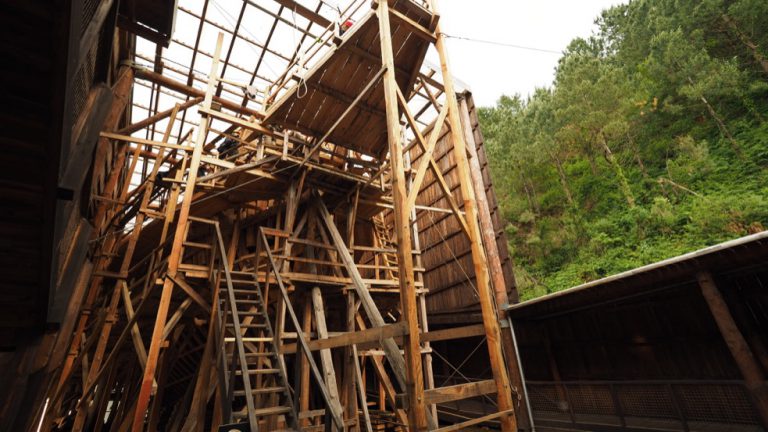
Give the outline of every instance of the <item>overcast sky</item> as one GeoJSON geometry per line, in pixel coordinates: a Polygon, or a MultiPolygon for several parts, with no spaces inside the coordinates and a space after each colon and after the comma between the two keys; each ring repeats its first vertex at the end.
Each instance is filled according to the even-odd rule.
{"type": "MultiPolygon", "coordinates": [[[[439,2],[442,30],[445,34],[531,47],[561,52],[573,38],[589,36],[596,28],[593,22],[603,9],[625,2],[618,0],[443,0],[439,2]]],[[[550,85],[559,54],[532,51],[454,39],[448,39],[448,48],[453,74],[471,87],[477,105],[492,106],[501,94],[530,94],[536,87],[550,85]]],[[[429,58],[437,65],[437,59],[429,58]]]]}

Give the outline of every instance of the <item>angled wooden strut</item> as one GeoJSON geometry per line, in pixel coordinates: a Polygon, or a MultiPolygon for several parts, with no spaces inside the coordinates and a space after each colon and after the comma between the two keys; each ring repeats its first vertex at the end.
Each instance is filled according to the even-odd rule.
{"type": "Polygon", "coordinates": [[[459,110],[445,46],[445,37],[438,26],[436,30],[437,36],[436,46],[440,59],[452,139],[454,144],[453,151],[457,164],[461,193],[464,198],[464,209],[469,230],[472,258],[476,279],[476,284],[486,336],[490,364],[493,377],[497,385],[497,402],[499,411],[503,413],[500,418],[503,432],[517,431],[517,424],[512,400],[508,374],[502,353],[499,323],[490,287],[488,266],[482,243],[477,211],[467,155],[466,144],[463,137],[459,110]]]}
{"type": "MultiPolygon", "coordinates": [[[[158,309],[149,352],[135,412],[132,428],[132,432],[142,432],[150,397],[161,346],[163,345],[163,332],[175,283],[168,277],[164,281],[160,302],[158,309]]],[[[200,123],[197,133],[197,138],[191,161],[183,199],[168,261],[168,275],[175,276],[180,262],[193,194],[208,127],[208,116],[201,115],[200,123]]],[[[210,79],[203,104],[208,108],[211,103],[219,67],[218,61],[220,54],[224,35],[220,33],[218,37],[214,56],[211,67],[210,79]]]]}

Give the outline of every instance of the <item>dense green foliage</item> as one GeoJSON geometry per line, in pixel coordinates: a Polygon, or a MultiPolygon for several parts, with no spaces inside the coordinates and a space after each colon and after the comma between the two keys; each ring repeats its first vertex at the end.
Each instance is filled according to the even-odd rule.
{"type": "Polygon", "coordinates": [[[481,108],[480,115],[497,195],[508,224],[507,231],[523,300],[765,229],[768,224],[768,64],[768,3],[764,0],[639,0],[604,11],[597,21],[599,30],[592,38],[573,40],[559,61],[552,87],[537,90],[530,98],[502,97],[494,108],[481,108]]]}

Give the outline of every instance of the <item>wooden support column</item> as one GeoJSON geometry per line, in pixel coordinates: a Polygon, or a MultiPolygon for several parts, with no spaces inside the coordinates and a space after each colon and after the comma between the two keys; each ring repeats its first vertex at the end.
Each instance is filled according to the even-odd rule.
{"type": "MultiPolygon", "coordinates": [[[[173,291],[174,283],[171,277],[166,277],[164,283],[152,336],[150,348],[135,412],[132,428],[132,432],[142,432],[158,359],[161,347],[164,343],[162,336],[165,325],[173,291]]],[[[168,261],[168,276],[175,276],[180,262],[190,209],[198,170],[207,132],[208,116],[201,115],[197,138],[191,161],[183,199],[168,261]]],[[[209,82],[203,106],[210,107],[218,71],[218,59],[220,55],[223,38],[223,34],[219,33],[209,78],[209,82]]]]}
{"type": "Polygon", "coordinates": [[[711,273],[707,271],[703,271],[696,276],[703,296],[710,310],[723,338],[727,345],[744,379],[745,386],[749,391],[761,420],[762,426],[768,429],[768,385],[766,385],[766,378],[758,362],[733,318],[727,304],[717,286],[711,273]]]}
{"type": "Polygon", "coordinates": [[[408,332],[404,339],[404,347],[406,370],[405,390],[407,395],[409,429],[413,432],[427,430],[427,417],[424,399],[424,383],[420,350],[418,320],[413,265],[412,247],[403,156],[403,148],[401,144],[397,89],[398,84],[395,79],[396,70],[394,62],[389,15],[389,7],[387,1],[380,1],[377,8],[382,58],[382,66],[386,68],[383,80],[387,119],[388,139],[394,208],[394,222],[397,241],[397,252],[402,319],[407,324],[408,332]]]}
{"type": "MultiPolygon", "coordinates": [[[[473,131],[466,98],[461,98],[460,105],[462,128],[468,151],[471,157],[469,161],[471,169],[472,180],[477,204],[483,244],[486,252],[495,296],[499,321],[505,329],[501,332],[501,337],[511,383],[519,395],[523,395],[525,390],[512,336],[507,319],[507,312],[502,307],[509,303],[507,288],[507,282],[504,277],[497,241],[489,204],[473,131]]],[[[518,426],[523,429],[528,429],[530,424],[527,413],[526,401],[525,397],[520,397],[516,413],[519,419],[518,426]]],[[[514,276],[511,275],[510,285],[514,286],[514,276]]]]}
{"type": "Polygon", "coordinates": [[[500,417],[502,431],[507,432],[517,431],[517,421],[514,413],[508,375],[501,348],[499,322],[492,296],[489,280],[488,266],[481,242],[481,235],[478,223],[478,216],[470,172],[465,140],[461,132],[460,114],[445,46],[445,37],[438,26],[436,30],[437,38],[436,46],[440,59],[442,76],[444,81],[445,93],[454,152],[461,191],[464,202],[465,217],[469,230],[472,258],[476,279],[476,284],[485,330],[491,370],[497,386],[497,402],[499,411],[510,413],[500,417]]]}
{"type": "MultiPolygon", "coordinates": [[[[321,349],[320,354],[321,364],[326,384],[330,398],[330,403],[335,405],[334,410],[342,413],[342,409],[340,401],[336,374],[330,349],[321,349]]],[[[328,332],[326,324],[324,306],[321,291],[319,287],[312,287],[312,300],[315,320],[317,329],[318,339],[328,339],[328,332]]]]}

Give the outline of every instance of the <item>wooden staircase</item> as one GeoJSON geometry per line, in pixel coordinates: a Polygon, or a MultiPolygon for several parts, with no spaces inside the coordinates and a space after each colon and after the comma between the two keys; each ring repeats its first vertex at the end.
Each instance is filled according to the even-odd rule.
{"type": "Polygon", "coordinates": [[[225,268],[219,270],[218,287],[218,304],[222,339],[221,362],[225,363],[228,398],[231,405],[229,410],[231,423],[220,427],[219,431],[246,431],[250,432],[284,430],[296,430],[298,418],[286,374],[285,364],[277,352],[275,337],[265,301],[255,275],[252,271],[232,271],[225,268]]]}

